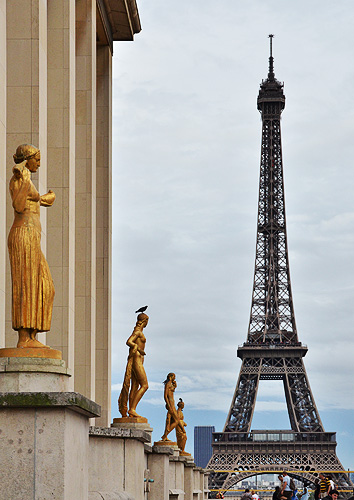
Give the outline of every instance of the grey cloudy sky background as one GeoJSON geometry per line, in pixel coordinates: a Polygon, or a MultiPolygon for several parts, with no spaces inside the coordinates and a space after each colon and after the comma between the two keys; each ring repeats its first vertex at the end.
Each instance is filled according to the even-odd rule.
{"type": "MultiPolygon", "coordinates": [[[[115,44],[113,94],[113,317],[113,416],[117,416],[116,401],[128,354],[125,342],[134,327],[135,309],[148,303],[150,319],[147,329],[146,366],[150,387],[138,410],[149,419],[156,441],[162,435],[165,415],[161,384],[169,370],[177,373],[178,387],[175,395],[186,400],[185,418],[189,425],[188,450],[192,451],[193,425],[215,425],[221,432],[230,404],[241,364],[235,349],[246,339],[250,310],[255,251],[261,134],[261,119],[256,104],[260,81],[267,77],[269,52],[268,33],[274,33],[275,75],[285,83],[286,106],[281,119],[290,269],[299,339],[310,348],[305,363],[314,397],[327,431],[337,431],[338,455],[345,467],[354,469],[354,330],[354,267],[353,263],[354,229],[353,189],[354,183],[354,5],[351,1],[267,1],[203,0],[185,1],[152,0],[138,3],[143,30],[133,42],[115,44]]],[[[262,382],[258,396],[253,428],[290,428],[281,383],[262,382]]]]}

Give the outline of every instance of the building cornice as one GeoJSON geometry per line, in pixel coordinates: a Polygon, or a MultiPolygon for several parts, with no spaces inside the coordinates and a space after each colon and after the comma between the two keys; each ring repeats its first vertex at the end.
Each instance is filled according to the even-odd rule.
{"type": "Polygon", "coordinates": [[[136,0],[98,0],[99,3],[105,7],[105,13],[110,25],[112,41],[132,41],[134,38],[134,34],[141,32],[141,26],[137,4],[136,0]]]}

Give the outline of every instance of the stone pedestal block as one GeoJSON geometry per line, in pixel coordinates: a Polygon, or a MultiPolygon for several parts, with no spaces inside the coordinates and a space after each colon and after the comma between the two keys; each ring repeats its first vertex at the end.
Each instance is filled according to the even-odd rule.
{"type": "Polygon", "coordinates": [[[69,377],[71,377],[71,373],[69,369],[65,367],[65,362],[59,359],[15,357],[5,357],[0,359],[0,392],[65,392],[69,390],[69,377]]]}
{"type": "Polygon", "coordinates": [[[141,430],[149,433],[150,437],[150,443],[153,429],[149,424],[147,420],[147,419],[144,418],[145,422],[139,422],[138,419],[135,419],[128,417],[125,418],[115,418],[113,419],[113,423],[111,425],[112,428],[123,429],[132,429],[141,430]]]}
{"type": "MultiPolygon", "coordinates": [[[[0,472],[1,498],[15,500],[34,499],[42,500],[52,498],[58,500],[87,500],[88,494],[89,418],[98,416],[100,412],[99,406],[78,393],[58,392],[9,392],[0,394],[0,472]]],[[[0,374],[1,379],[4,374],[0,374]]]]}
{"type": "Polygon", "coordinates": [[[144,473],[146,468],[145,447],[151,440],[150,432],[134,426],[144,424],[135,424],[131,428],[124,426],[124,427],[115,426],[110,428],[98,427],[90,427],[89,493],[99,492],[124,493],[136,500],[144,500],[144,473]]]}

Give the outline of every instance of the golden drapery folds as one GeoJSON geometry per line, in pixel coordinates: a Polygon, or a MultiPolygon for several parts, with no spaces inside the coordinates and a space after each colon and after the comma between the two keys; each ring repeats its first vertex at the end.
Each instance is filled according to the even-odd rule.
{"type": "Polygon", "coordinates": [[[127,413],[129,417],[140,418],[144,418],[137,414],[136,409],[137,405],[147,390],[148,388],[148,381],[143,364],[144,362],[146,338],[142,330],[147,326],[149,318],[145,313],[140,313],[137,318],[136,326],[126,343],[129,347],[129,352],[124,379],[120,395],[118,401],[118,406],[122,417],[127,417],[127,413]],[[129,401],[129,410],[128,408],[129,401]]]}
{"type": "Polygon", "coordinates": [[[55,194],[51,191],[41,197],[31,179],[31,173],[36,172],[40,165],[40,151],[32,145],[24,144],[18,147],[14,156],[15,164],[9,186],[14,212],[14,221],[8,236],[8,246],[11,270],[12,284],[12,323],[13,329],[19,332],[18,348],[33,348],[46,347],[36,339],[37,332],[50,331],[54,296],[54,287],[48,264],[41,250],[41,239],[40,206],[50,207],[54,202],[55,194]]]}

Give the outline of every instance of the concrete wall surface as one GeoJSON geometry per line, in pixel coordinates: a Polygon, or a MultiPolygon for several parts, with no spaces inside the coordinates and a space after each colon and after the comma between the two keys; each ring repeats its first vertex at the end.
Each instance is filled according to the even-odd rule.
{"type": "Polygon", "coordinates": [[[65,408],[1,408],[0,415],[0,481],[1,485],[0,496],[1,500],[47,499],[52,498],[56,500],[86,500],[88,493],[88,418],[65,408]]]}
{"type": "Polygon", "coordinates": [[[140,429],[113,427],[109,428],[99,427],[90,427],[89,448],[89,500],[171,500],[175,498],[179,500],[203,500],[207,498],[207,490],[204,486],[205,471],[194,464],[192,457],[179,456],[179,450],[165,446],[151,446],[151,433],[140,429]]]}
{"type": "Polygon", "coordinates": [[[88,500],[133,500],[135,499],[128,494],[123,492],[89,492],[89,495],[88,500]]]}

